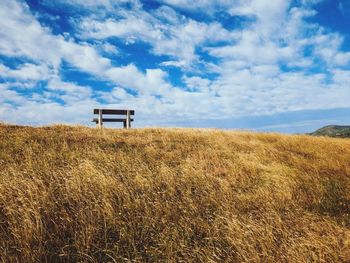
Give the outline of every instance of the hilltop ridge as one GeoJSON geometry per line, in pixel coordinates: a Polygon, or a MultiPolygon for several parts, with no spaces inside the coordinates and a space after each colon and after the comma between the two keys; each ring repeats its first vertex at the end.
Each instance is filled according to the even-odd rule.
{"type": "Polygon", "coordinates": [[[329,125],[319,129],[309,135],[320,136],[338,137],[341,138],[349,138],[350,136],[350,126],[333,125],[329,125]]]}
{"type": "Polygon", "coordinates": [[[119,130],[105,129],[103,134],[96,129],[58,125],[38,128],[4,125],[0,125],[0,257],[2,262],[350,262],[350,141],[332,138],[202,129],[143,129],[119,130]]]}

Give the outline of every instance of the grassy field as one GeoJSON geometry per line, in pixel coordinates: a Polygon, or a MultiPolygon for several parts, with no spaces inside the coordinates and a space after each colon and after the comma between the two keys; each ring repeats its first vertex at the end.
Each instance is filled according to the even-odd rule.
{"type": "Polygon", "coordinates": [[[39,128],[0,125],[0,257],[2,262],[350,262],[350,140],[325,138],[297,135],[262,134],[246,132],[193,129],[157,129],[105,130],[101,135],[98,130],[81,127],[55,126],[39,128]]]}

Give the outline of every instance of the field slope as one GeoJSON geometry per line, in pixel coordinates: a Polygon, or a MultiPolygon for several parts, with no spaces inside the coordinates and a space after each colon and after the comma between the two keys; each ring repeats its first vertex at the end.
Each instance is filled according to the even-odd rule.
{"type": "Polygon", "coordinates": [[[0,262],[350,262],[350,139],[323,138],[300,135],[259,134],[248,132],[190,129],[156,129],[106,130],[101,134],[95,129],[80,127],[57,126],[38,128],[0,125],[0,262]]]}

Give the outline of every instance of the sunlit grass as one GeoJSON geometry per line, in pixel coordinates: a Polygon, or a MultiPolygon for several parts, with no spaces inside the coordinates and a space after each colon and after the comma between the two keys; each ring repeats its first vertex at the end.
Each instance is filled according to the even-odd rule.
{"type": "Polygon", "coordinates": [[[350,262],[350,139],[317,138],[299,135],[259,134],[255,133],[197,129],[143,129],[117,130],[105,129],[102,135],[98,130],[81,127],[56,126],[39,128],[0,125],[0,259],[4,262],[152,262],[350,262]]]}

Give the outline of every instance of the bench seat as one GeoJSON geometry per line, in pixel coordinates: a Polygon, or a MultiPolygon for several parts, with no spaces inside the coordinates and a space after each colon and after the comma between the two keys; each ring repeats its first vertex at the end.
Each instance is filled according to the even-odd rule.
{"type": "MultiPolygon", "coordinates": [[[[102,122],[124,122],[128,119],[124,118],[102,118],[102,122]]],[[[97,123],[98,123],[98,118],[95,118],[91,121],[97,123]]],[[[130,119],[130,121],[134,121],[134,119],[130,119]]]]}

